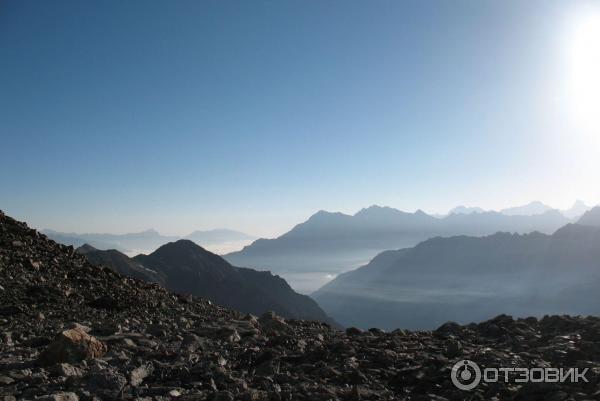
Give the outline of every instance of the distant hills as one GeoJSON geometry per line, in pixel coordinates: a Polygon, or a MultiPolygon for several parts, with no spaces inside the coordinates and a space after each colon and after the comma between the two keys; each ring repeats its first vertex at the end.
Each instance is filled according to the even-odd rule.
{"type": "Polygon", "coordinates": [[[217,229],[205,231],[195,231],[185,237],[169,236],[163,235],[152,229],[137,233],[121,234],[70,233],[64,233],[46,229],[41,231],[46,235],[53,240],[61,243],[78,247],[88,244],[100,250],[114,249],[132,256],[138,253],[151,252],[164,244],[182,239],[189,239],[195,242],[199,245],[207,247],[212,245],[214,249],[221,249],[218,245],[222,245],[232,243],[240,244],[238,249],[249,241],[256,238],[238,231],[227,229],[217,229]]]}
{"type": "Polygon", "coordinates": [[[449,214],[466,214],[477,213],[481,213],[485,212],[485,210],[479,207],[474,207],[458,206],[450,210],[449,214]]]}
{"type": "Polygon", "coordinates": [[[239,251],[230,253],[224,256],[232,264],[272,270],[286,278],[295,289],[307,293],[314,291],[335,275],[365,264],[383,250],[411,247],[432,237],[457,235],[484,236],[499,232],[524,233],[539,232],[549,234],[573,220],[557,210],[548,210],[539,201],[522,207],[507,209],[502,212],[484,211],[479,208],[459,208],[453,213],[443,217],[435,217],[420,211],[409,213],[386,207],[374,206],[364,209],[353,215],[321,211],[310,217],[307,221],[296,226],[290,231],[275,239],[259,239],[239,251]]]}
{"type": "Polygon", "coordinates": [[[104,242],[102,238],[93,234],[89,235],[85,234],[67,233],[63,233],[48,229],[45,229],[40,231],[49,238],[59,243],[66,245],[71,245],[75,247],[79,247],[87,244],[98,249],[117,249],[122,251],[126,251],[114,243],[104,242]]]}
{"type": "Polygon", "coordinates": [[[593,208],[587,205],[582,201],[581,200],[577,200],[571,208],[566,210],[561,210],[562,214],[566,217],[570,219],[576,219],[582,216],[583,214],[592,209],[593,208]]]}
{"type": "MultiPolygon", "coordinates": [[[[509,216],[523,216],[541,214],[554,209],[553,208],[539,201],[534,201],[525,205],[507,208],[500,210],[499,213],[509,216]]],[[[567,219],[575,219],[583,215],[587,211],[591,209],[591,207],[586,205],[583,201],[577,200],[570,209],[563,210],[559,210],[567,219]]],[[[474,207],[458,206],[450,210],[449,214],[460,214],[483,213],[487,211],[479,207],[474,207]]]]}
{"type": "Polygon", "coordinates": [[[553,209],[549,206],[544,204],[538,201],[534,201],[526,205],[520,206],[503,209],[499,212],[508,216],[519,216],[536,215],[545,213],[553,209]]]}
{"type": "Polygon", "coordinates": [[[281,278],[270,273],[232,266],[221,257],[206,250],[189,240],[179,240],[163,245],[149,255],[141,255],[131,258],[115,250],[98,250],[88,245],[78,248],[78,252],[86,256],[92,263],[109,267],[122,274],[143,280],[157,283],[173,291],[205,297],[220,305],[229,307],[244,312],[258,315],[271,310],[288,318],[317,320],[335,324],[310,297],[297,293],[281,278]]]}
{"type": "Polygon", "coordinates": [[[598,314],[600,310],[598,291],[600,287],[600,207],[587,212],[576,224],[568,224],[549,235],[536,232],[524,235],[518,234],[500,233],[480,238],[465,236],[429,239],[412,248],[383,252],[363,267],[341,275],[312,295],[329,315],[344,325],[364,327],[384,327],[433,328],[449,320],[465,323],[482,320],[502,312],[520,316],[551,313],[598,314]]]}

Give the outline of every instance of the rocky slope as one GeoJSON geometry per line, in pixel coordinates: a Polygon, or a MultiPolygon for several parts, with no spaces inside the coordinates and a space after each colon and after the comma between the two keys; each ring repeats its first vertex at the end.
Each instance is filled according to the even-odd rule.
{"type": "Polygon", "coordinates": [[[92,265],[72,248],[59,245],[0,212],[0,395],[2,400],[157,400],[332,400],[592,400],[600,397],[600,318],[549,317],[514,320],[506,315],[477,325],[461,326],[449,323],[434,331],[410,332],[399,330],[388,333],[375,329],[364,332],[354,328],[339,332],[322,323],[294,320],[287,321],[272,314],[266,314],[259,319],[213,305],[207,300],[175,295],[158,286],[122,276],[109,269],[92,265]],[[469,393],[453,387],[450,377],[451,365],[466,358],[473,360],[482,367],[522,366],[588,367],[587,382],[571,383],[482,383],[469,393]]]}

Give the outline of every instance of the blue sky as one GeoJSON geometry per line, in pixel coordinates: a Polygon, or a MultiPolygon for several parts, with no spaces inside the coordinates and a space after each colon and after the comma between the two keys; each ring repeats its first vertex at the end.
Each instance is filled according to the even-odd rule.
{"type": "Polygon", "coordinates": [[[320,209],[351,212],[374,203],[405,209],[443,212],[460,203],[495,209],[539,199],[557,207],[567,207],[579,197],[590,203],[600,203],[599,126],[583,126],[571,112],[576,103],[570,90],[577,26],[598,7],[587,1],[509,1],[76,1],[71,2],[5,1],[0,5],[0,209],[35,226],[61,230],[126,232],[154,227],[166,233],[181,234],[198,228],[231,227],[266,236],[278,234],[320,209]]]}

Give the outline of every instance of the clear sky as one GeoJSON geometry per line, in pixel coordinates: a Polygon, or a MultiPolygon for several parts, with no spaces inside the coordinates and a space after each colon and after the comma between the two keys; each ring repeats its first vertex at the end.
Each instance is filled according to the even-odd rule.
{"type": "Polygon", "coordinates": [[[498,208],[539,200],[563,208],[580,198],[591,204],[600,203],[600,20],[598,1],[441,1],[71,1],[5,1],[0,2],[0,209],[37,227],[90,232],[127,232],[153,227],[167,234],[184,234],[193,229],[228,227],[266,236],[281,233],[319,209],[351,212],[374,203],[412,211],[444,212],[459,204],[498,208]]]}

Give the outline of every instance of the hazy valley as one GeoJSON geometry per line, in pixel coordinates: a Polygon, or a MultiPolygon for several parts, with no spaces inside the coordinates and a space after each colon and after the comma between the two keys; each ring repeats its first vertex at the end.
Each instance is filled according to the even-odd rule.
{"type": "Polygon", "coordinates": [[[412,248],[383,252],[366,265],[356,270],[342,274],[312,295],[328,313],[344,325],[366,327],[431,329],[449,320],[465,323],[483,320],[502,312],[518,316],[541,316],[552,313],[579,314],[583,315],[596,314],[600,307],[600,299],[596,296],[600,283],[600,226],[598,222],[600,208],[595,208],[582,217],[576,224],[568,224],[550,235],[537,232],[526,234],[499,233],[483,237],[462,236],[429,239],[412,248]]]}
{"type": "Polygon", "coordinates": [[[231,264],[269,270],[286,278],[297,291],[307,294],[315,291],[338,274],[357,268],[365,264],[382,251],[410,247],[428,239],[440,236],[447,237],[458,235],[482,236],[505,232],[526,234],[535,231],[548,234],[573,221],[570,217],[574,210],[582,213],[590,208],[578,202],[573,209],[562,212],[543,205],[539,201],[522,207],[499,212],[470,208],[466,214],[461,208],[443,217],[435,217],[420,211],[409,213],[386,207],[373,206],[362,210],[353,215],[320,211],[278,238],[257,240],[240,251],[223,255],[231,264]]]}

